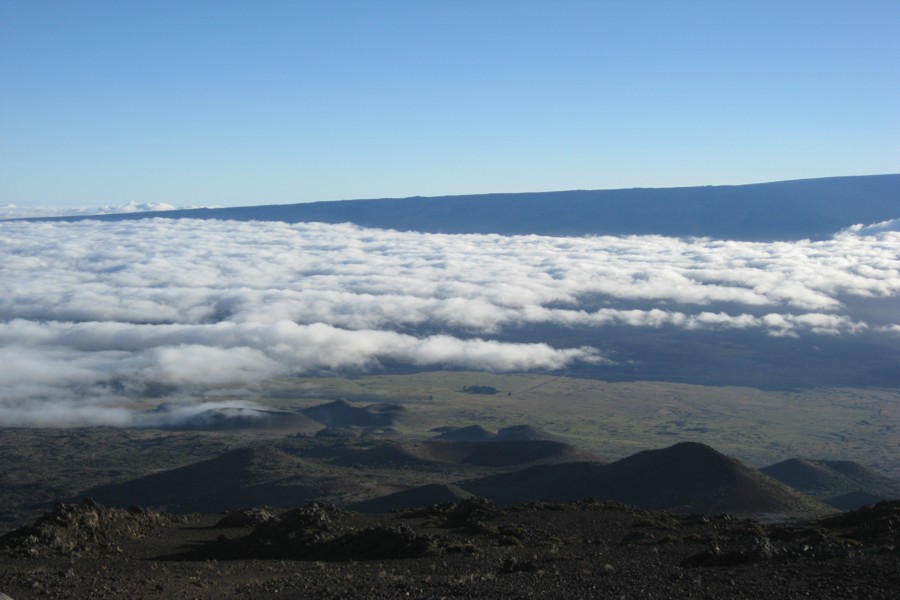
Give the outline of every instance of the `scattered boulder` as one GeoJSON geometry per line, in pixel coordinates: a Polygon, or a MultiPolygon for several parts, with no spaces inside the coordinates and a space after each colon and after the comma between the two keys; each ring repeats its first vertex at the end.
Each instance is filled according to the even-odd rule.
{"type": "Polygon", "coordinates": [[[440,554],[445,544],[437,537],[418,533],[403,525],[386,526],[381,525],[359,528],[353,514],[333,506],[312,503],[304,507],[289,511],[277,518],[262,524],[247,537],[233,541],[224,539],[223,544],[231,544],[226,550],[226,557],[236,559],[247,557],[330,561],[411,558],[440,554]]]}
{"type": "Polygon", "coordinates": [[[485,522],[493,519],[503,514],[503,510],[491,501],[481,497],[471,496],[460,501],[435,505],[415,512],[414,515],[429,517],[434,525],[451,529],[458,528],[481,528],[485,522]]]}
{"type": "Polygon", "coordinates": [[[459,502],[449,511],[445,520],[445,525],[449,527],[461,527],[473,525],[490,520],[502,514],[502,510],[489,500],[482,498],[473,496],[459,502]]]}
{"type": "Polygon", "coordinates": [[[865,506],[857,510],[822,519],[816,522],[817,525],[832,533],[855,540],[870,547],[879,547],[896,552],[900,552],[898,541],[900,537],[900,501],[885,501],[872,505],[865,506]]]}
{"type": "Polygon", "coordinates": [[[232,512],[223,517],[216,523],[215,527],[222,528],[256,527],[272,521],[277,518],[277,513],[273,510],[267,507],[259,507],[257,508],[246,508],[232,512]]]}
{"type": "Polygon", "coordinates": [[[134,506],[127,509],[120,509],[103,506],[88,498],[80,504],[57,504],[51,512],[46,513],[34,523],[20,528],[0,537],[0,551],[14,555],[34,558],[55,555],[76,555],[106,551],[116,551],[117,546],[123,542],[142,538],[151,532],[172,523],[174,518],[158,512],[134,506]]]}

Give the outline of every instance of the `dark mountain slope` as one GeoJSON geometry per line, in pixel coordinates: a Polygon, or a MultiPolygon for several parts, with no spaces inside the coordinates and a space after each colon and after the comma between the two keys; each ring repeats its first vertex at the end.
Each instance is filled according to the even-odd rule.
{"type": "Polygon", "coordinates": [[[492,476],[461,483],[462,489],[500,503],[511,503],[537,501],[565,502],[592,497],[597,499],[623,502],[641,507],[689,512],[749,514],[774,514],[792,517],[807,517],[828,513],[828,508],[788,487],[753,470],[703,444],[681,443],[664,449],[646,451],[607,465],[586,463],[577,463],[534,467],[516,472],[492,476]]]}
{"type": "Polygon", "coordinates": [[[793,458],[762,468],[762,472],[796,489],[807,492],[827,490],[832,491],[836,480],[844,480],[845,477],[829,468],[820,461],[793,458]]]}
{"type": "Polygon", "coordinates": [[[387,467],[436,464],[499,467],[519,466],[540,463],[555,463],[582,460],[595,460],[595,456],[566,443],[552,440],[523,440],[455,441],[435,440],[400,443],[354,451],[337,458],[333,463],[344,466],[387,467]]]}
{"type": "Polygon", "coordinates": [[[900,481],[885,476],[852,461],[798,459],[794,458],[760,469],[763,473],[832,506],[845,510],[850,510],[882,500],[900,499],[900,481]]]}
{"type": "Polygon", "coordinates": [[[423,454],[405,444],[400,443],[351,451],[335,459],[333,463],[344,467],[367,468],[412,468],[432,465],[444,462],[423,454]]]}
{"type": "Polygon", "coordinates": [[[125,507],[136,504],[161,507],[176,513],[183,513],[199,511],[215,512],[255,505],[282,506],[293,506],[326,497],[334,490],[351,490],[355,485],[336,476],[327,476],[319,467],[269,446],[233,450],[215,458],[121,483],[101,486],[87,490],[79,494],[112,506],[125,507]]]}
{"type": "Polygon", "coordinates": [[[469,493],[454,485],[438,484],[429,484],[377,498],[349,505],[348,509],[360,512],[377,513],[385,513],[406,508],[417,508],[457,501],[470,497],[469,493]]]}
{"type": "Polygon", "coordinates": [[[703,444],[686,442],[662,449],[645,451],[611,464],[606,472],[607,482],[618,490],[616,500],[639,505],[648,508],[664,508],[683,511],[747,513],[791,513],[813,509],[814,504],[791,489],[728,457],[703,444]]]}
{"type": "Polygon", "coordinates": [[[603,497],[606,465],[593,462],[575,462],[553,465],[540,465],[512,472],[489,476],[462,482],[457,484],[463,489],[477,496],[486,498],[498,504],[512,504],[544,501],[549,502],[566,502],[580,500],[592,497],[599,498],[603,497]]]}
{"type": "MultiPolygon", "coordinates": [[[[731,186],[573,191],[359,200],[213,209],[201,209],[109,215],[89,218],[105,220],[138,219],[152,217],[339,223],[348,222],[367,227],[427,232],[568,235],[593,235],[655,234],[673,236],[701,236],[745,240],[782,240],[826,237],[855,223],[874,223],[900,217],[896,201],[900,192],[900,174],[853,177],[838,177],[731,186]]],[[[58,220],[80,220],[86,217],[62,217],[58,220]]]]}

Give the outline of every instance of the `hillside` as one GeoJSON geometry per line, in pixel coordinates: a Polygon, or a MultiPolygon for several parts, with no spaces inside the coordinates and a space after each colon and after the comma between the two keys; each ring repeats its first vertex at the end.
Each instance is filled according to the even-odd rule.
{"type": "Polygon", "coordinates": [[[273,447],[260,446],[233,450],[212,459],[157,473],[126,482],[101,486],[86,490],[79,496],[93,498],[101,503],[123,507],[138,504],[144,506],[161,507],[176,513],[229,510],[254,505],[289,506],[326,497],[331,490],[342,494],[350,492],[356,487],[353,481],[329,473],[312,463],[289,455],[273,447]]]}
{"type": "Polygon", "coordinates": [[[833,512],[831,508],[701,443],[684,442],[663,449],[643,451],[612,463],[602,463],[593,455],[568,444],[547,440],[519,440],[472,442],[428,440],[378,443],[362,446],[340,445],[322,447],[300,457],[273,446],[257,446],[229,451],[212,459],[126,481],[90,488],[71,501],[88,496],[102,503],[120,507],[136,504],[182,513],[195,511],[214,512],[255,505],[288,507],[315,500],[375,509],[380,506],[405,507],[474,495],[502,504],[579,501],[588,498],[625,503],[643,508],[712,514],[728,513],[774,519],[810,518],[833,512]]]}
{"type": "Polygon", "coordinates": [[[555,463],[582,460],[597,460],[596,456],[563,442],[538,439],[498,439],[486,441],[457,441],[437,440],[397,443],[352,451],[335,459],[333,463],[345,466],[388,467],[436,464],[493,467],[509,467],[540,463],[555,463]]]}
{"type": "Polygon", "coordinates": [[[900,481],[887,477],[856,462],[844,460],[795,459],[787,460],[762,468],[762,472],[779,481],[832,506],[844,510],[850,510],[882,500],[900,499],[900,481]]]}
{"type": "Polygon", "coordinates": [[[565,502],[589,498],[622,502],[645,508],[672,510],[681,512],[728,513],[750,515],[763,515],[801,518],[827,514],[831,509],[702,444],[685,442],[664,449],[644,451],[610,464],[588,463],[573,463],[549,466],[538,466],[516,472],[490,476],[464,482],[459,485],[468,492],[505,504],[539,501],[565,502]]]}

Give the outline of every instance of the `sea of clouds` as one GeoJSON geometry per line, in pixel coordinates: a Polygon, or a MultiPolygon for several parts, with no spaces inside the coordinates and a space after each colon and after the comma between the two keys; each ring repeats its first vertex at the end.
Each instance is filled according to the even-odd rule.
{"type": "Polygon", "coordinates": [[[759,243],[649,236],[566,238],[562,237],[428,234],[367,229],[351,225],[297,224],[201,220],[148,219],[135,221],[0,222],[0,425],[148,424],[163,417],[129,409],[129,401],[155,389],[178,389],[187,399],[222,386],[251,386],[269,377],[330,372],[371,372],[387,364],[427,369],[456,368],[497,371],[554,370],[578,363],[611,364],[598,348],[503,342],[497,334],[511,327],[538,325],[566,328],[674,327],[686,330],[756,330],[768,336],[851,336],[866,332],[900,335],[898,322],[868,322],[851,309],[854,299],[896,298],[900,293],[900,235],[892,223],[848,229],[825,241],[759,243]]]}
{"type": "Polygon", "coordinates": [[[167,211],[189,208],[198,208],[193,206],[176,207],[168,203],[162,202],[152,202],[140,203],[132,201],[121,205],[108,205],[96,207],[42,206],[21,206],[14,204],[0,204],[0,219],[37,218],[72,216],[86,216],[133,213],[167,211]]]}

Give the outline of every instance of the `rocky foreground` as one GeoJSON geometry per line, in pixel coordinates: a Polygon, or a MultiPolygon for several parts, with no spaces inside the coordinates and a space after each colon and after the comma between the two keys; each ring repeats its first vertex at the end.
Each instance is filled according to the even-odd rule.
{"type": "Polygon", "coordinates": [[[227,514],[175,517],[140,508],[122,509],[105,507],[88,500],[79,505],[61,504],[32,524],[0,537],[0,591],[13,598],[272,598],[498,598],[798,598],[894,598],[900,586],[900,502],[882,503],[804,524],[768,524],[726,516],[680,515],[592,501],[499,507],[483,499],[469,498],[460,502],[369,516],[315,503],[285,512],[259,508],[227,514]]]}

